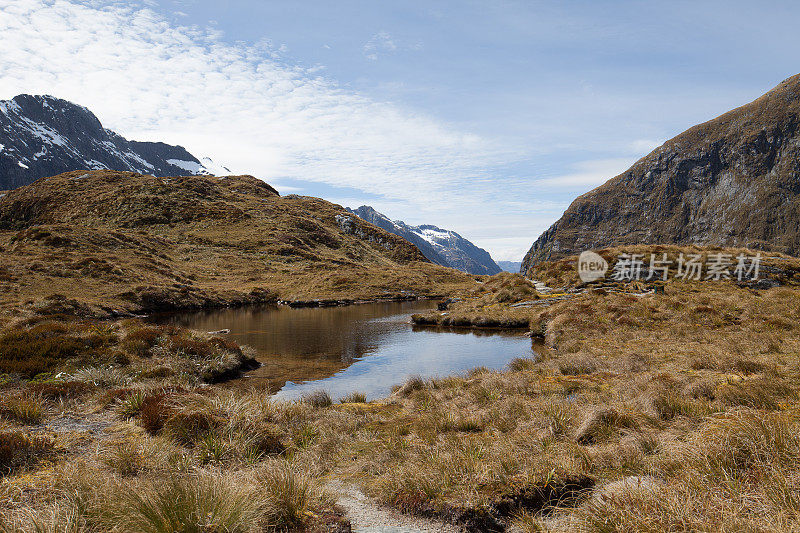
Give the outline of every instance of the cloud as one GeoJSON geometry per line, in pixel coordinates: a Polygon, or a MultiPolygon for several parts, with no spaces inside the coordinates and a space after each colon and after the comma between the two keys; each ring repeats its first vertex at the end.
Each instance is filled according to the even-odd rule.
{"type": "Polygon", "coordinates": [[[639,139],[630,143],[630,149],[635,152],[645,154],[649,153],[656,148],[662,145],[667,139],[656,140],[650,139],[639,139]]]}
{"type": "MultiPolygon", "coordinates": [[[[394,199],[425,204],[433,199],[456,203],[489,174],[486,168],[511,156],[506,149],[476,135],[455,129],[432,118],[364,97],[319,74],[319,68],[304,69],[284,59],[285,50],[276,49],[267,41],[254,44],[226,44],[217,30],[174,25],[152,10],[121,5],[63,0],[0,0],[0,31],[5,46],[0,61],[0,96],[9,98],[19,93],[52,94],[89,107],[106,126],[130,138],[181,144],[195,154],[223,162],[234,172],[250,173],[267,180],[300,179],[353,188],[394,199]]],[[[378,33],[373,46],[377,52],[397,47],[388,34],[378,33]]]]}
{"type": "Polygon", "coordinates": [[[559,188],[592,188],[600,185],[623,172],[632,166],[638,158],[611,158],[585,161],[574,164],[571,172],[567,174],[535,180],[534,184],[548,189],[559,188]]]}
{"type": "Polygon", "coordinates": [[[388,32],[382,31],[373,35],[368,42],[364,45],[363,50],[366,58],[375,61],[379,58],[379,53],[394,52],[399,48],[388,32]]]}

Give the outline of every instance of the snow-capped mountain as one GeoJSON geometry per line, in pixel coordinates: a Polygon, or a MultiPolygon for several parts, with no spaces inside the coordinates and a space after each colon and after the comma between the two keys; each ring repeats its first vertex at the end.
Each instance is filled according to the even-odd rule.
{"type": "Polygon", "coordinates": [[[430,225],[413,226],[406,224],[402,221],[393,221],[369,206],[362,206],[357,209],[347,209],[361,218],[389,232],[402,237],[413,244],[431,261],[437,264],[454,268],[472,274],[485,274],[492,275],[501,272],[500,268],[492,259],[487,251],[475,245],[455,232],[430,225]]]}
{"type": "Polygon", "coordinates": [[[0,101],[0,190],[11,189],[31,183],[39,178],[76,170],[90,170],[109,169],[161,176],[230,174],[226,168],[215,165],[209,160],[200,161],[182,147],[156,142],[143,142],[129,141],[112,131],[104,128],[94,114],[86,108],[51,96],[20,95],[10,100],[0,101]]]}

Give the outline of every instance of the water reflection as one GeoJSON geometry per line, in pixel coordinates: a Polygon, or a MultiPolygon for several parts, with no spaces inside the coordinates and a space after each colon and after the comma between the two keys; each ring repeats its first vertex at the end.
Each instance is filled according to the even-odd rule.
{"type": "Polygon", "coordinates": [[[513,358],[532,355],[531,340],[518,334],[498,331],[478,331],[458,329],[443,330],[412,326],[409,321],[410,314],[435,307],[434,301],[376,303],[334,308],[293,309],[287,308],[231,309],[186,313],[152,318],[159,323],[169,322],[204,331],[230,329],[230,338],[257,349],[262,366],[239,381],[240,384],[264,387],[284,398],[295,398],[307,391],[326,389],[335,399],[355,390],[374,398],[387,395],[392,386],[415,374],[427,377],[447,375],[479,366],[502,368],[513,358]]]}

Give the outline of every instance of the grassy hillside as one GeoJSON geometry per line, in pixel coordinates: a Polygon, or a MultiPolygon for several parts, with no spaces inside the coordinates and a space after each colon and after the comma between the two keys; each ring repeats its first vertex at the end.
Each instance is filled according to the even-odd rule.
{"type": "Polygon", "coordinates": [[[0,304],[7,309],[33,308],[39,311],[102,315],[176,308],[264,302],[269,300],[348,299],[446,294],[459,287],[475,285],[470,276],[428,263],[417,249],[404,240],[360,220],[341,207],[313,197],[280,197],[270,186],[250,176],[157,178],[130,173],[96,171],[69,173],[39,180],[31,185],[10,191],[0,201],[0,304]]]}

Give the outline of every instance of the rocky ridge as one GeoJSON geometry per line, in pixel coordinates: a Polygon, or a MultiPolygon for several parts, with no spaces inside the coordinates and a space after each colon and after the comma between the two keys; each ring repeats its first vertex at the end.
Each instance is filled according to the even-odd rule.
{"type": "Polygon", "coordinates": [[[527,272],[536,264],[586,250],[633,244],[711,245],[765,249],[794,255],[800,251],[800,80],[800,75],[788,79],[757,100],[690,129],[667,142],[634,164],[630,169],[574,201],[559,220],[536,240],[524,259],[521,272],[527,272]]]}

